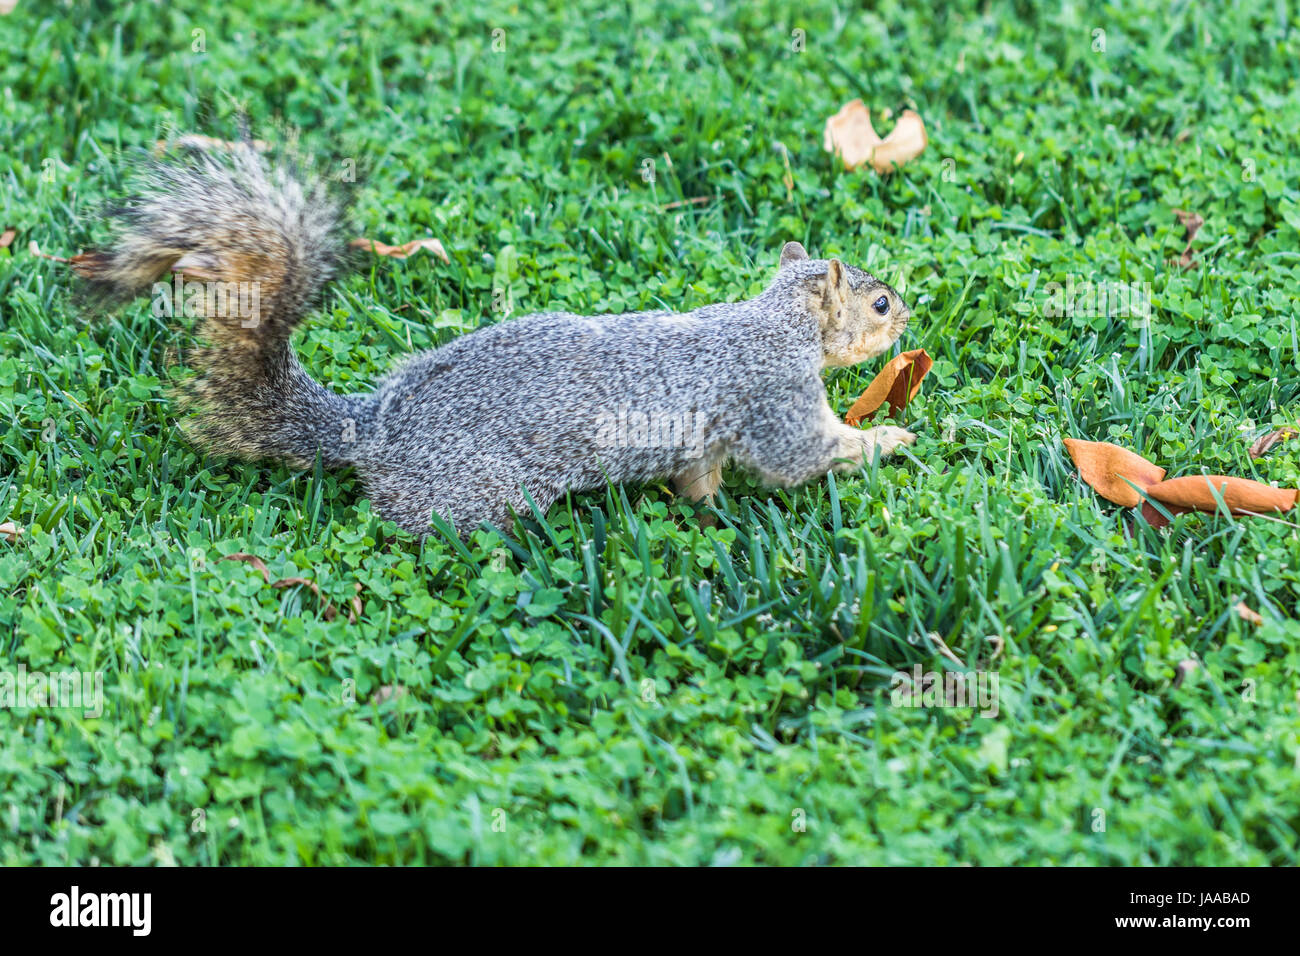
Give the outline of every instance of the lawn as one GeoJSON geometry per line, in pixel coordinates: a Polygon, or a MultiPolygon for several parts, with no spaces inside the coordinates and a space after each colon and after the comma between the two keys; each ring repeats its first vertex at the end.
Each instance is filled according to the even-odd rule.
{"type": "MultiPolygon", "coordinates": [[[[1250,442],[1300,416],[1298,26],[1288,3],[1074,5],[886,2],[870,13],[831,3],[432,3],[410,0],[81,3],[21,1],[0,23],[0,221],[18,236],[0,255],[0,516],[26,532],[0,544],[0,671],[99,674],[104,713],[44,705],[0,708],[0,862],[7,864],[1295,864],[1300,843],[1300,541],[1296,520],[1187,514],[1158,531],[1081,484],[1061,439],[1111,440],[1180,475],[1235,474],[1294,488],[1300,481],[1300,439],[1252,459],[1250,442]],[[392,243],[434,235],[451,258],[362,259],[296,340],[305,367],[340,391],[367,388],[401,355],[534,310],[688,309],[758,293],[787,239],[871,270],[903,292],[915,316],[899,347],[928,349],[935,366],[905,421],[921,437],[905,456],[791,491],[769,491],[733,473],[713,509],[691,508],[660,483],[572,497],[505,530],[416,539],[375,516],[355,476],[204,459],[180,439],[168,393],[183,335],[141,301],[107,316],[80,309],[68,268],[27,248],[68,257],[96,241],[95,214],[118,193],[132,155],[172,130],[230,136],[242,107],[267,139],[297,128],[307,151],[359,170],[354,211],[361,234],[392,243]],[[875,109],[918,109],[930,147],[896,175],[844,171],[822,148],[824,120],[855,96],[875,109]],[[896,705],[893,674],[915,668],[997,674],[999,711],[896,705]],[[1203,217],[1186,265],[1180,209],[1203,217]],[[314,581],[274,589],[238,552],[261,557],[271,577],[314,581]],[[1134,290],[1139,308],[1116,308],[1116,290],[1134,290]]],[[[826,374],[832,406],[843,412],[884,362],[826,374]]]]}

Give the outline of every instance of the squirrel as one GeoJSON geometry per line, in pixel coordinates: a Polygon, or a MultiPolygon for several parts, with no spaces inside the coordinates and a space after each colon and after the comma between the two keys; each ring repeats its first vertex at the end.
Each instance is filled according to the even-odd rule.
{"type": "Polygon", "coordinates": [[[501,527],[528,510],[528,495],[542,513],[566,492],[593,490],[612,482],[672,481],[675,492],[691,499],[709,498],[720,485],[723,463],[734,462],[775,486],[794,486],[836,470],[853,469],[916,439],[902,427],[851,428],[839,420],[828,403],[822,370],[860,363],[889,349],[907,326],[911,312],[893,287],[838,259],[811,259],[798,241],[785,244],[772,282],[756,298],[684,312],[654,311],[592,316],[547,311],[494,323],[409,358],[367,394],[339,394],[319,384],[300,365],[290,339],[345,261],[342,206],[321,181],[262,156],[249,142],[219,148],[196,147],[147,162],[137,193],[108,215],[112,241],[73,260],[89,291],[102,300],[126,300],[159,288],[169,271],[179,293],[199,283],[200,296],[186,296],[187,313],[196,314],[200,344],[184,358],[195,374],[179,390],[186,438],[211,454],[282,461],[296,467],[354,467],[377,513],[413,533],[429,534],[435,511],[463,536],[486,522],[501,527]]]}

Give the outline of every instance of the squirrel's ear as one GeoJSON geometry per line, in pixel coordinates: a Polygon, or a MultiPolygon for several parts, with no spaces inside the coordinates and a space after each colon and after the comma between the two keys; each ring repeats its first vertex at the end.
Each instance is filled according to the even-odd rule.
{"type": "Polygon", "coordinates": [[[805,249],[799,242],[792,241],[786,243],[782,250],[780,258],[780,267],[784,267],[793,262],[808,259],[808,255],[805,249]]]}
{"type": "Polygon", "coordinates": [[[813,302],[813,309],[819,316],[823,331],[840,325],[843,320],[842,306],[848,295],[849,290],[847,273],[841,261],[836,258],[828,261],[827,273],[818,282],[813,302]]]}
{"type": "Polygon", "coordinates": [[[827,273],[827,288],[839,290],[845,286],[847,281],[844,267],[842,263],[839,259],[832,258],[829,262],[827,273]]]}

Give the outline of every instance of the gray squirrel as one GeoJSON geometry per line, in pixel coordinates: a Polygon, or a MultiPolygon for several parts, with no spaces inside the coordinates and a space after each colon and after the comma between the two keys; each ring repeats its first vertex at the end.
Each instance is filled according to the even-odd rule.
{"type": "Polygon", "coordinates": [[[894,289],[866,272],[835,259],[814,261],[797,241],[785,243],[774,280],[756,298],[683,312],[658,311],[592,316],[549,311],[499,322],[407,359],[367,394],[338,394],[315,381],[300,365],[289,339],[340,269],[346,246],[340,205],[320,181],[262,157],[250,143],[238,143],[155,159],[144,168],[137,193],[109,217],[114,237],[104,248],[75,257],[74,268],[101,298],[123,300],[156,290],[170,273],[178,291],[200,289],[184,303],[197,318],[199,345],[184,356],[196,373],[179,391],[187,438],[210,453],[310,467],[318,455],[326,468],[353,466],[377,512],[410,532],[428,533],[434,511],[465,535],[485,521],[503,527],[528,509],[524,488],[542,512],[567,492],[603,488],[607,483],[671,479],[677,492],[695,500],[712,495],[729,460],[776,486],[792,486],[893,452],[916,437],[900,427],[849,428],[828,404],[822,369],[859,363],[887,351],[905,329],[911,313],[894,289]]]}

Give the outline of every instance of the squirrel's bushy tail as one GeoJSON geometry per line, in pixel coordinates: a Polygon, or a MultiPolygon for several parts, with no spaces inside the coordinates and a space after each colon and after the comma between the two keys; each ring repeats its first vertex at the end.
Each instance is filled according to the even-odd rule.
{"type": "Polygon", "coordinates": [[[339,395],[317,384],[299,365],[289,341],[293,330],[316,305],[325,284],[337,274],[346,245],[340,230],[341,208],[322,184],[263,158],[250,142],[190,149],[143,165],[133,195],[110,213],[114,238],[105,248],[78,256],[73,263],[94,298],[120,301],[150,292],[156,313],[197,319],[198,347],[183,351],[184,361],[198,373],[178,388],[181,405],[189,414],[182,426],[192,441],[209,451],[246,458],[273,458],[305,465],[320,453],[326,466],[348,462],[362,400],[339,395]]]}

